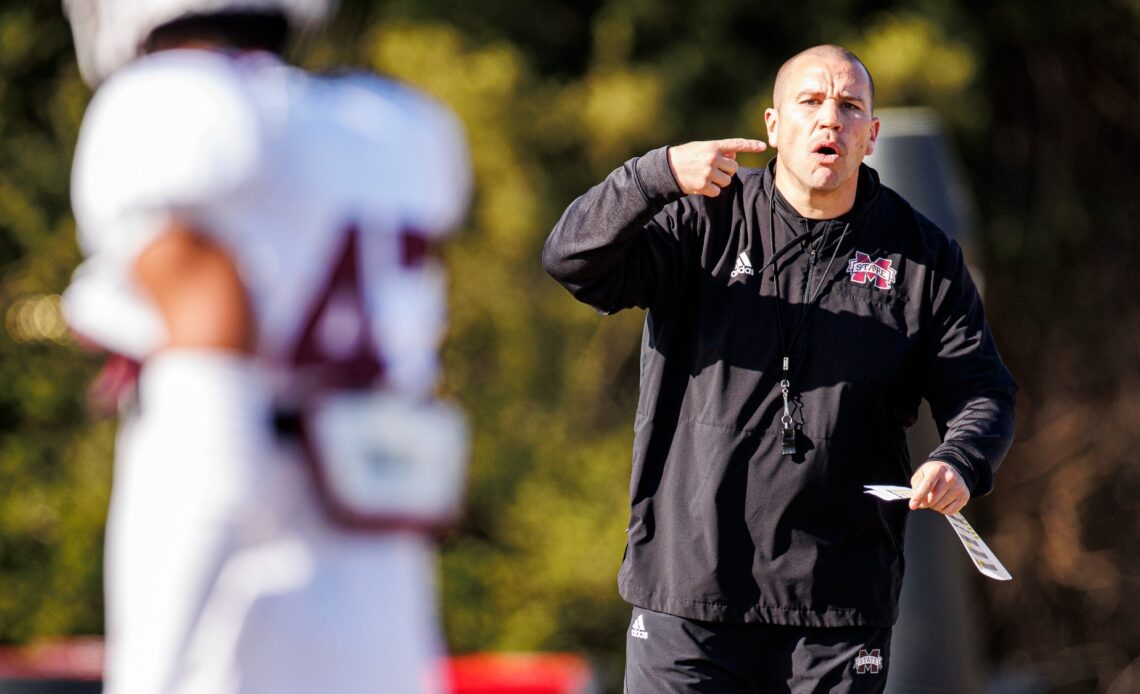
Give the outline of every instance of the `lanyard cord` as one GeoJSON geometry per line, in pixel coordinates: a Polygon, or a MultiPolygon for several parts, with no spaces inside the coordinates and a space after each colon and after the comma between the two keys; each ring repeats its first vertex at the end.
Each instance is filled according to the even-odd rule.
{"type": "MultiPolygon", "coordinates": [[[[768,267],[774,267],[777,261],[785,256],[791,251],[805,242],[809,243],[813,242],[827,230],[825,228],[824,232],[816,231],[811,231],[803,237],[797,237],[788,242],[773,253],[766,263],[756,272],[759,278],[768,267]]],[[[773,212],[770,208],[770,225],[772,224],[773,212]]],[[[774,247],[774,236],[771,243],[774,247]]]]}
{"type": "MultiPolygon", "coordinates": [[[[811,250],[808,275],[804,289],[803,306],[799,320],[792,333],[790,341],[785,340],[780,304],[781,304],[778,259],[805,239],[796,238],[779,249],[761,269],[760,276],[768,265],[772,265],[776,299],[776,315],[777,329],[783,354],[780,387],[783,400],[783,412],[781,416],[782,432],[782,455],[792,455],[796,454],[796,436],[790,406],[790,353],[797,341],[810,313],[819,297],[824,284],[828,281],[834,261],[850,228],[850,223],[846,222],[839,238],[836,242],[826,268],[815,289],[811,291],[817,250],[826,248],[830,224],[824,224],[819,248],[811,250]]],[[[770,246],[775,250],[775,180],[769,193],[769,224],[770,246]]],[[[810,244],[814,243],[816,232],[810,232],[805,240],[810,244]]]]}
{"type": "MultiPolygon", "coordinates": [[[[839,249],[850,229],[850,222],[845,224],[839,239],[836,242],[825,270],[814,290],[810,292],[814,271],[816,251],[826,248],[829,232],[828,225],[824,225],[821,242],[818,249],[812,249],[807,284],[804,289],[803,308],[800,318],[793,331],[790,341],[785,340],[780,304],[781,300],[780,292],[778,259],[801,242],[813,243],[819,232],[812,232],[805,238],[796,238],[779,249],[761,269],[761,273],[770,265],[772,265],[776,297],[777,328],[785,363],[796,343],[809,314],[820,296],[823,285],[827,282],[839,249]]],[[[769,200],[770,245],[775,248],[775,241],[774,185],[769,200]]]]}

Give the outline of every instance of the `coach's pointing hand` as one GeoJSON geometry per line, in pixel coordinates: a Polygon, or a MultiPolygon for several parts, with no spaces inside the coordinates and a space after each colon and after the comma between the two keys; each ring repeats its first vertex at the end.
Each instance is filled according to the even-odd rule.
{"type": "Polygon", "coordinates": [[[758,140],[738,138],[720,140],[692,142],[669,148],[667,153],[671,171],[681,190],[686,194],[699,194],[711,197],[719,196],[721,190],[729,184],[738,167],[735,157],[738,152],[749,152],[758,153],[766,150],[768,145],[758,140]]]}

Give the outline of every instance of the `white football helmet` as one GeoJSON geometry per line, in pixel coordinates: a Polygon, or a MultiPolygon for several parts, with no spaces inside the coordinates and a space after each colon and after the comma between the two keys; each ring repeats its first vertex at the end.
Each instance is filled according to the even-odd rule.
{"type": "Polygon", "coordinates": [[[292,31],[296,32],[321,24],[336,6],[336,0],[63,0],[64,11],[71,25],[81,74],[85,82],[93,88],[115,71],[141,54],[142,44],[154,29],[187,15],[242,11],[279,11],[285,15],[292,31]]]}

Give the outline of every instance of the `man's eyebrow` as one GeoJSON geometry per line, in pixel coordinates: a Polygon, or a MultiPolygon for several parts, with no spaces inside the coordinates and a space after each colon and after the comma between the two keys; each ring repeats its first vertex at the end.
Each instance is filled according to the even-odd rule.
{"type": "MultiPolygon", "coordinates": [[[[808,96],[819,96],[824,94],[826,90],[814,87],[808,87],[799,90],[795,93],[794,98],[799,99],[808,96]]],[[[863,104],[869,100],[859,94],[845,91],[839,93],[839,98],[845,101],[852,102],[856,102],[863,104]]]]}

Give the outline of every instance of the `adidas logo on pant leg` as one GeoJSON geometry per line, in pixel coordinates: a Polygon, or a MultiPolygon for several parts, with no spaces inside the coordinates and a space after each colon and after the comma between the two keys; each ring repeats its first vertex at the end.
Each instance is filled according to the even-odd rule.
{"type": "Polygon", "coordinates": [[[634,638],[647,639],[649,635],[645,627],[643,615],[639,614],[636,618],[631,626],[630,633],[634,638]]]}

